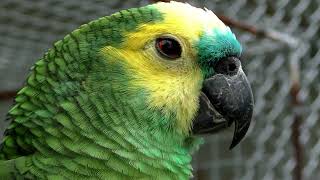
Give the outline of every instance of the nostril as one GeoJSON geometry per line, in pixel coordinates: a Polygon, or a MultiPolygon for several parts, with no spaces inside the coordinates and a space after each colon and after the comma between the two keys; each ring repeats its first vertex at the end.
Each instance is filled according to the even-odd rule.
{"type": "Polygon", "coordinates": [[[237,67],[236,66],[236,65],[232,63],[233,64],[229,64],[228,66],[228,70],[231,72],[235,71],[237,67]]]}
{"type": "Polygon", "coordinates": [[[214,66],[214,68],[215,72],[219,74],[223,74],[231,76],[236,75],[238,71],[240,66],[240,60],[238,58],[234,57],[228,57],[223,59],[222,59],[217,62],[214,66]]]}

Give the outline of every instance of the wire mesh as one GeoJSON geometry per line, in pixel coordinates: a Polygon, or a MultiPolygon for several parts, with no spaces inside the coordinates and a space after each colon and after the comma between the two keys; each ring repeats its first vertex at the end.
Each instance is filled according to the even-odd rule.
{"type": "MultiPolygon", "coordinates": [[[[319,76],[320,62],[320,43],[319,39],[320,29],[320,0],[281,0],[277,1],[265,0],[236,0],[232,1],[218,0],[190,0],[189,3],[196,6],[211,9],[217,14],[222,14],[231,18],[251,24],[258,28],[278,31],[282,32],[299,40],[297,46],[292,47],[280,42],[265,38],[260,38],[237,29],[233,30],[244,47],[244,53],[242,59],[244,68],[253,88],[255,100],[255,110],[252,124],[245,140],[232,151],[227,151],[232,135],[232,129],[206,138],[206,143],[194,156],[194,179],[217,179],[234,180],[242,179],[246,180],[255,179],[294,179],[295,155],[295,150],[292,144],[292,126],[296,113],[302,117],[301,134],[298,138],[301,142],[303,155],[302,168],[302,179],[312,180],[320,178],[320,139],[320,122],[320,80],[319,76]],[[291,63],[299,63],[300,69],[301,89],[298,96],[304,104],[297,107],[292,106],[290,92],[292,73],[289,68],[291,63]]],[[[83,0],[1,0],[0,5],[0,91],[16,89],[21,87],[29,68],[56,41],[80,25],[96,18],[107,15],[118,10],[145,5],[148,1],[114,0],[116,1],[98,0],[87,1],[83,0]]],[[[0,111],[3,117],[11,102],[0,102],[0,111]]]]}

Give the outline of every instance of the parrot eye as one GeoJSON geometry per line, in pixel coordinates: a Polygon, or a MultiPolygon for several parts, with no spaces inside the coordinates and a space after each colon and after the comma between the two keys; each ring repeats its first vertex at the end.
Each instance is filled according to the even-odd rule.
{"type": "Polygon", "coordinates": [[[178,41],[172,38],[168,37],[161,37],[156,39],[156,45],[155,43],[156,48],[160,55],[164,56],[165,58],[172,59],[176,59],[180,57],[181,57],[182,50],[181,46],[178,41]]]}

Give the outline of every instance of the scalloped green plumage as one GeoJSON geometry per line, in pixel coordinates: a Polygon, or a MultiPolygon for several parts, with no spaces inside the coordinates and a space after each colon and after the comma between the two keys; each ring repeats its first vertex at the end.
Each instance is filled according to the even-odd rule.
{"type": "MultiPolygon", "coordinates": [[[[9,112],[12,121],[6,132],[0,153],[0,177],[12,178],[63,179],[137,179],[141,178],[150,179],[188,179],[191,175],[191,154],[198,146],[202,140],[190,136],[187,132],[189,123],[184,123],[184,129],[177,125],[178,113],[171,111],[165,111],[165,107],[150,106],[150,96],[154,93],[147,88],[134,86],[133,81],[137,79],[136,75],[145,72],[146,67],[136,74],[131,74],[133,68],[120,58],[119,51],[114,51],[115,54],[103,54],[102,52],[107,46],[118,50],[125,47],[129,39],[134,42],[133,46],[126,47],[126,58],[135,53],[135,45],[140,43],[133,40],[130,34],[149,26],[162,24],[175,28],[171,21],[164,22],[167,14],[162,13],[165,9],[163,3],[139,8],[135,8],[119,12],[107,17],[104,17],[81,26],[58,42],[34,65],[24,87],[18,93],[14,107],[9,112]]],[[[210,43],[212,36],[205,37],[205,35],[200,38],[199,43],[194,46],[190,44],[192,57],[197,54],[199,62],[193,61],[192,65],[197,63],[202,66],[200,70],[193,67],[173,69],[170,65],[164,68],[174,74],[181,70],[182,74],[189,78],[181,84],[189,86],[187,80],[200,81],[191,83],[195,88],[192,96],[198,92],[201,79],[199,71],[206,72],[206,63],[203,57],[207,57],[210,53],[215,53],[217,58],[228,52],[238,52],[238,45],[234,39],[230,39],[229,35],[214,39],[218,41],[224,38],[233,43],[227,47],[214,47],[209,50],[203,47],[211,47],[210,43]],[[184,74],[188,70],[192,70],[193,74],[184,74]],[[230,49],[225,53],[224,48],[230,49]],[[193,78],[194,74],[200,77],[193,78]]],[[[225,28],[223,24],[208,12],[180,3],[171,3],[172,7],[176,5],[185,13],[190,14],[189,10],[197,11],[197,16],[202,16],[214,18],[214,22],[210,22],[210,27],[225,28]]],[[[198,37],[199,31],[203,31],[202,27],[196,27],[197,30],[188,32],[190,37],[198,37]]],[[[194,107],[192,111],[196,112],[198,100],[192,100],[194,107]]],[[[168,32],[159,25],[162,34],[168,32]]],[[[184,91],[177,91],[180,95],[189,94],[184,91]]],[[[172,20],[175,21],[180,14],[176,13],[172,20]]],[[[135,54],[140,57],[151,52],[135,54]]],[[[150,36],[149,32],[144,32],[140,34],[150,36]]],[[[187,23],[185,29],[190,28],[190,23],[187,23]]],[[[189,44],[195,40],[187,39],[189,44]]],[[[193,114],[188,116],[190,122],[193,114]]],[[[185,105],[182,100],[179,105],[185,105]]],[[[178,101],[172,97],[171,101],[178,101]]],[[[168,103],[172,111],[172,104],[168,103]]]]}

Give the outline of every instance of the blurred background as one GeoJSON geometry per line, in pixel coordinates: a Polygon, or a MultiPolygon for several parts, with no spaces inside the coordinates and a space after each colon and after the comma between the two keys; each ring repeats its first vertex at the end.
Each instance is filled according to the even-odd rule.
{"type": "MultiPolygon", "coordinates": [[[[183,1],[198,7],[206,7],[212,10],[230,26],[243,46],[244,50],[242,61],[246,73],[252,85],[255,99],[255,109],[252,125],[244,141],[231,151],[227,150],[232,138],[233,129],[231,128],[223,132],[206,138],[206,143],[194,156],[194,179],[234,180],[279,179],[313,180],[320,179],[320,93],[320,42],[319,38],[320,30],[320,0],[191,0],[183,1]]],[[[14,92],[22,87],[29,69],[36,60],[41,57],[52,44],[82,24],[101,16],[105,16],[122,9],[141,6],[151,3],[151,1],[142,0],[0,0],[0,132],[1,136],[6,126],[5,121],[5,116],[13,101],[14,92]]]]}

